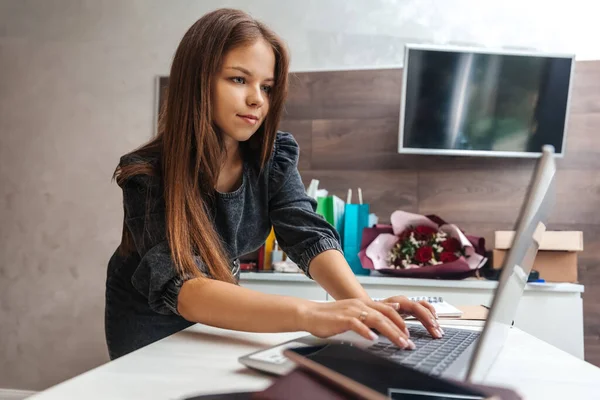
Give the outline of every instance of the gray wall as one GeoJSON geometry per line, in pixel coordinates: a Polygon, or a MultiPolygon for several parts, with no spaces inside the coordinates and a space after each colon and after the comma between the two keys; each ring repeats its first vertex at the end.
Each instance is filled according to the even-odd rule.
{"type": "Polygon", "coordinates": [[[293,70],[333,69],[401,65],[404,42],[467,43],[495,46],[531,47],[548,51],[576,53],[578,59],[600,59],[600,49],[594,41],[600,36],[600,24],[582,0],[547,4],[543,1],[384,1],[227,1],[57,0],[51,1],[0,0],[0,388],[42,389],[108,361],[103,332],[103,299],[106,262],[119,241],[122,215],[120,189],[109,180],[120,155],[147,140],[153,132],[156,75],[168,74],[171,58],[184,31],[204,13],[216,7],[231,6],[245,9],[274,28],[290,44],[293,70]]]}

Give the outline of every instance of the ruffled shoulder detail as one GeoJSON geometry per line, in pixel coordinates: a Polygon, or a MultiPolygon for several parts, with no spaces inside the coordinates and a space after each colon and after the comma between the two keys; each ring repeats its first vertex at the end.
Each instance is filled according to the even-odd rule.
{"type": "Polygon", "coordinates": [[[272,158],[269,173],[269,187],[270,197],[280,190],[293,172],[297,169],[300,151],[298,143],[290,133],[279,131],[276,136],[272,158]]]}
{"type": "Polygon", "coordinates": [[[152,156],[143,156],[136,153],[130,153],[120,157],[115,177],[118,185],[123,188],[130,182],[134,184],[145,186],[152,185],[156,185],[160,182],[159,173],[160,175],[159,161],[158,157],[152,156]],[[120,179],[122,168],[135,168],[135,172],[126,179],[120,179]]]}
{"type": "Polygon", "coordinates": [[[160,171],[160,161],[158,156],[143,156],[139,154],[134,153],[130,153],[120,157],[118,166],[123,167],[137,164],[142,165],[146,165],[150,167],[153,171],[158,172],[160,171]]]}

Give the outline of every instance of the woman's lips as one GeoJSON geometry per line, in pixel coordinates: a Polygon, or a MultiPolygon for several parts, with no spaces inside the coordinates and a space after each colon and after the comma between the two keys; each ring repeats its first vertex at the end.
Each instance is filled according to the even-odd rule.
{"type": "Polygon", "coordinates": [[[239,115],[237,116],[239,117],[247,123],[251,125],[255,125],[258,121],[259,120],[253,117],[251,117],[239,115]]]}

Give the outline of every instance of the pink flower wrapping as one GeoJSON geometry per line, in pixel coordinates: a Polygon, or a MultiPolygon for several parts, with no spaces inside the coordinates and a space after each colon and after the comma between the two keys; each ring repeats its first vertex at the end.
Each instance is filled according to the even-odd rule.
{"type": "Polygon", "coordinates": [[[435,216],[425,216],[396,210],[391,217],[391,226],[379,226],[372,228],[366,228],[363,232],[363,239],[359,255],[363,268],[372,269],[385,273],[401,276],[432,278],[447,278],[452,279],[463,278],[471,275],[486,263],[484,243],[482,238],[467,236],[455,225],[449,224],[435,216]],[[443,251],[440,241],[446,238],[451,238],[453,245],[450,252],[443,251]],[[420,240],[426,236],[433,244],[433,249],[423,241],[414,239],[416,234],[420,240]],[[416,227],[419,229],[409,230],[416,227]]]}

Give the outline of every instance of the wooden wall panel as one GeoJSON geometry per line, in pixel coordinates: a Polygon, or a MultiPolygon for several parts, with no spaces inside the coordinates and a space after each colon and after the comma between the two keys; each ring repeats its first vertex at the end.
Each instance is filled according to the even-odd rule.
{"type": "Polygon", "coordinates": [[[298,143],[300,150],[299,166],[300,170],[307,170],[312,169],[312,147],[313,136],[312,131],[313,121],[309,120],[285,120],[280,124],[279,129],[283,131],[292,133],[298,143]]]}
{"type": "Polygon", "coordinates": [[[363,170],[389,168],[397,154],[397,141],[390,133],[398,130],[398,118],[378,118],[376,119],[351,119],[329,120],[314,120],[313,125],[313,142],[312,165],[314,169],[340,169],[363,170]]]}
{"type": "MultiPolygon", "coordinates": [[[[550,223],[581,224],[591,224],[596,225],[600,224],[600,170],[586,169],[571,170],[563,169],[565,170],[558,169],[556,179],[556,203],[552,214],[549,220],[550,223]]],[[[597,258],[600,260],[600,253],[597,258]]],[[[600,151],[598,155],[600,158],[600,151]]]]}
{"type": "Polygon", "coordinates": [[[573,95],[571,101],[571,114],[596,114],[600,113],[600,98],[598,95],[600,92],[600,70],[598,66],[598,61],[584,61],[582,62],[577,62],[575,66],[575,71],[573,83],[573,95]]]}
{"type": "Polygon", "coordinates": [[[460,221],[495,223],[512,222],[516,220],[532,171],[514,169],[506,170],[489,170],[428,171],[419,172],[419,211],[423,214],[438,214],[448,221],[460,221]]]}
{"type": "Polygon", "coordinates": [[[363,71],[355,71],[319,72],[291,74],[290,83],[290,96],[287,103],[285,119],[356,119],[385,118],[399,113],[400,99],[397,94],[390,91],[389,87],[400,87],[402,76],[401,71],[397,69],[378,70],[378,75],[363,71]],[[296,89],[300,93],[295,93],[296,89]]]}

